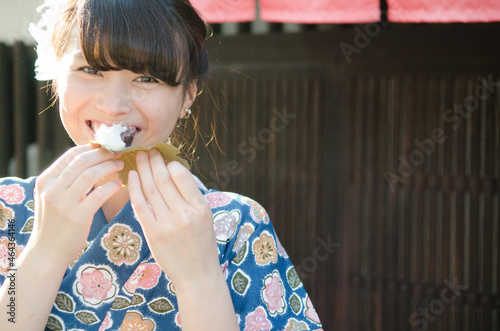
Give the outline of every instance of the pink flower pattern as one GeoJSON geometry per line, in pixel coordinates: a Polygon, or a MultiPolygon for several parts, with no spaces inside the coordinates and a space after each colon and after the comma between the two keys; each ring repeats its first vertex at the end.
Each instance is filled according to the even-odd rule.
{"type": "Polygon", "coordinates": [[[2,237],[0,240],[0,274],[4,275],[8,275],[9,271],[12,267],[11,263],[15,263],[15,262],[21,253],[24,247],[22,246],[15,245],[10,241],[8,237],[2,237]]]}
{"type": "Polygon", "coordinates": [[[278,272],[274,271],[271,275],[267,276],[264,282],[264,287],[262,291],[262,295],[263,301],[267,304],[269,312],[273,316],[284,313],[286,307],[286,303],[284,299],[284,288],[278,272]]]}
{"type": "Polygon", "coordinates": [[[0,186],[0,197],[4,199],[8,204],[17,204],[22,203],[25,197],[24,193],[24,189],[18,184],[14,184],[12,185],[7,185],[9,186],[4,185],[0,186]]]}
{"type": "Polygon", "coordinates": [[[208,202],[210,207],[212,208],[224,206],[230,203],[231,201],[231,197],[221,192],[217,192],[213,193],[208,193],[205,197],[208,202]]]}
{"type": "Polygon", "coordinates": [[[306,311],[305,313],[306,317],[315,323],[318,324],[320,323],[320,320],[318,315],[313,305],[309,296],[310,295],[307,295],[306,302],[306,311]]]}
{"type": "MultiPolygon", "coordinates": [[[[180,315],[175,299],[175,288],[149,251],[140,226],[135,217],[131,214],[129,219],[121,219],[91,233],[85,246],[82,250],[79,262],[66,274],[52,312],[53,322],[58,323],[65,329],[77,321],[90,324],[100,331],[119,330],[154,330],[164,324],[181,325],[180,315]]],[[[286,272],[293,267],[289,261],[286,252],[277,238],[264,208],[255,201],[233,193],[208,191],[200,186],[213,213],[213,223],[222,272],[231,291],[238,294],[232,298],[250,303],[243,305],[242,301],[235,302],[238,323],[242,330],[252,331],[263,330],[321,330],[318,315],[302,286],[295,288],[291,287],[289,277],[297,276],[286,272]],[[293,304],[294,310],[287,306],[293,304]]],[[[4,280],[9,271],[12,256],[19,257],[33,225],[33,186],[26,186],[23,181],[13,181],[9,179],[0,183],[0,253],[0,280],[4,280]],[[10,236],[5,221],[15,218],[15,238],[10,236]]]]}
{"type": "Polygon", "coordinates": [[[264,308],[259,306],[256,310],[247,315],[245,320],[246,326],[244,331],[258,331],[271,330],[272,326],[271,322],[268,318],[264,308]]]}
{"type": "Polygon", "coordinates": [[[129,279],[125,284],[125,289],[131,293],[135,293],[137,288],[150,289],[154,287],[158,282],[159,278],[161,274],[161,270],[160,266],[156,263],[148,263],[142,262],[137,268],[129,279]]]}
{"type": "Polygon", "coordinates": [[[112,313],[108,312],[99,329],[97,330],[99,331],[103,331],[111,327],[113,323],[113,321],[111,319],[111,314],[112,313]]]}
{"type": "Polygon", "coordinates": [[[82,296],[82,300],[88,304],[93,305],[98,305],[113,298],[116,294],[117,290],[117,286],[113,283],[116,278],[112,273],[112,272],[105,267],[98,268],[88,265],[85,267],[83,266],[79,272],[80,275],[75,284],[76,292],[82,296]]]}

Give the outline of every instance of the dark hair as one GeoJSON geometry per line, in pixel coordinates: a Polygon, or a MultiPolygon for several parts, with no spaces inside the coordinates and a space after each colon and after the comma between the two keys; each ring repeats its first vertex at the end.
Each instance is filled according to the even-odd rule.
{"type": "Polygon", "coordinates": [[[207,27],[196,11],[187,0],[71,0],[64,18],[55,27],[53,43],[58,59],[63,56],[69,39],[73,37],[73,28],[77,23],[80,30],[79,41],[85,58],[90,65],[100,71],[125,69],[138,73],[150,75],[174,87],[180,83],[189,84],[196,80],[203,80],[208,70],[208,55],[204,42],[207,36],[207,27]]]}
{"type": "MultiPolygon", "coordinates": [[[[200,92],[209,69],[208,53],[204,42],[207,37],[207,27],[197,12],[187,0],[70,0],[63,17],[55,26],[53,37],[53,45],[57,58],[61,59],[71,41],[78,37],[83,54],[90,66],[100,71],[127,69],[137,73],[150,75],[172,86],[182,84],[187,88],[190,84],[197,83],[200,92]],[[80,34],[75,36],[75,28],[79,28],[80,34]]],[[[182,128],[182,137],[176,137],[175,132],[171,138],[180,147],[186,144],[186,128],[182,128]]]]}

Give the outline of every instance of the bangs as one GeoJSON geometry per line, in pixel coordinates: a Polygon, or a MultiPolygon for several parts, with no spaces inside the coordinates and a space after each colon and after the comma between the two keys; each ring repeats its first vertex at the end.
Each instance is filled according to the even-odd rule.
{"type": "Polygon", "coordinates": [[[99,71],[120,70],[129,70],[136,73],[150,76],[162,81],[171,86],[176,86],[189,80],[186,72],[189,65],[189,55],[187,42],[173,31],[179,31],[179,27],[172,26],[172,22],[178,22],[176,18],[167,16],[169,12],[155,7],[162,6],[162,1],[136,0],[90,0],[81,2],[82,7],[78,9],[78,15],[81,28],[80,42],[83,54],[90,66],[99,71]],[[164,27],[160,29],[151,27],[164,27]]]}

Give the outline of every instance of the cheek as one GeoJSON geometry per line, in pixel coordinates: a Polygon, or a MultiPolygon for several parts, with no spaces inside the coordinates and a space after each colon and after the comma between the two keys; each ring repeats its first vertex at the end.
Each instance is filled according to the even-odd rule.
{"type": "Polygon", "coordinates": [[[61,110],[62,111],[69,113],[78,111],[89,97],[89,88],[73,80],[67,80],[65,84],[58,87],[58,92],[61,110]]]}

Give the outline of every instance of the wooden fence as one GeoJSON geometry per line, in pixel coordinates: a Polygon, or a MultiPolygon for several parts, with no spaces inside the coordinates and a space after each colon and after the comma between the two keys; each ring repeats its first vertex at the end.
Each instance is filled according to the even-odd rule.
{"type": "MultiPolygon", "coordinates": [[[[295,34],[278,33],[210,38],[210,48],[213,67],[210,81],[192,109],[196,112],[217,114],[216,127],[221,154],[212,141],[208,149],[199,146],[196,174],[211,187],[242,193],[262,203],[270,214],[280,239],[298,270],[327,330],[498,330],[500,326],[499,221],[500,134],[499,130],[500,80],[500,24],[396,25],[373,25],[339,26],[326,31],[308,31],[295,34]]],[[[13,175],[26,176],[30,171],[30,158],[25,151],[29,144],[39,143],[36,169],[42,169],[70,144],[53,108],[37,116],[50,103],[41,85],[30,79],[33,60],[32,48],[18,43],[12,47],[0,46],[0,126],[2,134],[0,175],[6,175],[8,160],[16,159],[13,175]]]]}

